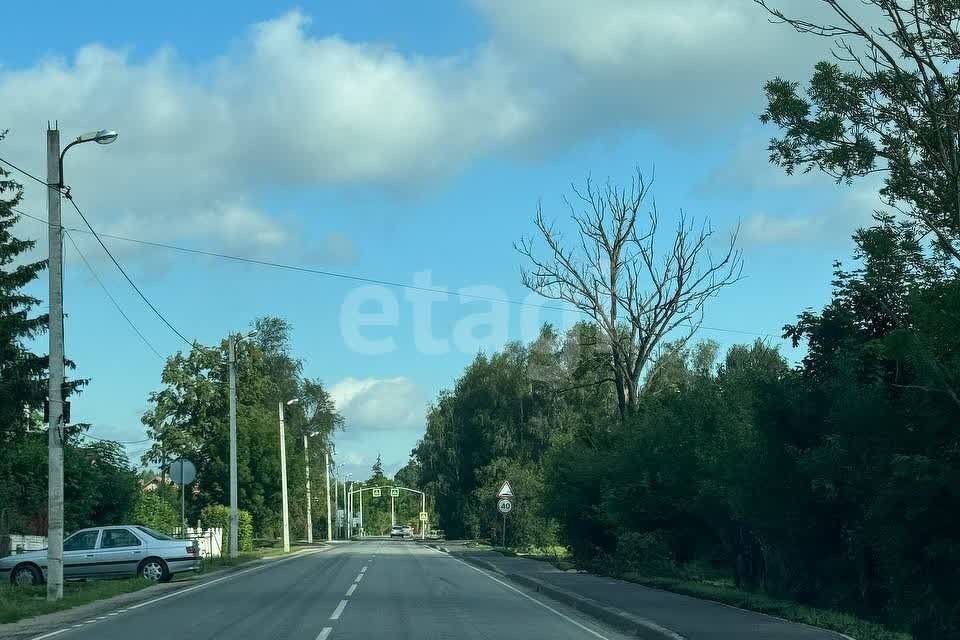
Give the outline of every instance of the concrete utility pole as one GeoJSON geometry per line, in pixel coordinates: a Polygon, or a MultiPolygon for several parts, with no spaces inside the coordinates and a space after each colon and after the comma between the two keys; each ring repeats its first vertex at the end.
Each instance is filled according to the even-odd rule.
{"type": "Polygon", "coordinates": [[[63,454],[62,431],[64,366],[63,323],[61,194],[59,188],[61,183],[60,164],[60,142],[58,129],[47,129],[48,220],[49,228],[49,379],[48,396],[49,416],[48,439],[48,506],[47,601],[61,600],[63,594],[63,454]]]}
{"type": "Polygon", "coordinates": [[[238,500],[237,435],[237,399],[236,376],[236,338],[231,335],[229,339],[228,363],[229,367],[229,490],[230,494],[229,539],[229,556],[235,559],[238,555],[238,533],[239,519],[238,500]]]}
{"type": "MultiPolygon", "coordinates": [[[[286,466],[285,443],[284,410],[284,402],[278,402],[279,422],[281,481],[282,505],[282,528],[283,552],[290,552],[289,521],[286,466]]],[[[290,401],[286,404],[290,404],[295,401],[290,401]]]]}
{"type": "Polygon", "coordinates": [[[348,541],[352,537],[353,517],[353,512],[352,508],[353,498],[352,492],[353,484],[351,480],[346,488],[347,504],[347,536],[348,541]]]}
{"type": "Polygon", "coordinates": [[[64,369],[63,285],[61,191],[64,187],[63,172],[63,157],[69,149],[78,144],[93,142],[103,145],[112,143],[118,137],[115,131],[102,129],[80,135],[61,151],[59,130],[48,126],[47,135],[47,180],[49,240],[48,268],[49,286],[49,317],[48,443],[48,499],[47,600],[54,601],[63,597],[63,433],[65,406],[63,388],[65,374],[64,369]]]}
{"type": "Polygon", "coordinates": [[[396,524],[395,516],[394,503],[394,497],[391,492],[391,526],[395,526],[396,524]]]}
{"type": "Polygon", "coordinates": [[[306,538],[308,543],[313,543],[313,538],[311,512],[311,495],[310,472],[310,468],[308,448],[308,438],[305,432],[303,436],[303,440],[305,464],[306,490],[306,538]]]}
{"type": "MultiPolygon", "coordinates": [[[[425,521],[421,521],[421,539],[425,540],[426,536],[426,532],[427,522],[425,521]]],[[[425,493],[421,492],[421,512],[426,512],[425,501],[425,493]]]]}
{"type": "Polygon", "coordinates": [[[359,532],[361,539],[364,535],[363,516],[363,503],[362,499],[363,495],[363,486],[361,483],[359,494],[359,532]]]}
{"type": "Polygon", "coordinates": [[[325,487],[326,489],[325,496],[327,520],[327,541],[332,541],[331,505],[330,500],[330,487],[329,470],[330,466],[329,457],[329,449],[325,449],[324,455],[325,459],[325,487]]]}

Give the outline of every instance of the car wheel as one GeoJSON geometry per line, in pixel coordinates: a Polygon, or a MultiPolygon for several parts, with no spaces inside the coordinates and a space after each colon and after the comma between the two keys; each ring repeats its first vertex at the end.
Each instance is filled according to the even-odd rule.
{"type": "Polygon", "coordinates": [[[171,576],[165,562],[158,558],[147,558],[138,566],[138,575],[142,578],[154,582],[166,582],[170,580],[171,576]]]}
{"type": "Polygon", "coordinates": [[[28,564],[24,564],[16,566],[11,573],[11,583],[17,586],[35,586],[42,583],[42,574],[36,566],[28,564]]]}

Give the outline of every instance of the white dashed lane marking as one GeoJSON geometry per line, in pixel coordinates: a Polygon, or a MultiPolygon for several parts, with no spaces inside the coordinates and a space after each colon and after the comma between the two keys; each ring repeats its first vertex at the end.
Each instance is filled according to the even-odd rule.
{"type": "Polygon", "coordinates": [[[316,640],[326,640],[332,631],[332,627],[324,627],[321,631],[316,638],[316,640]]]}
{"type": "Polygon", "coordinates": [[[339,619],[344,610],[348,603],[348,600],[341,600],[337,606],[333,613],[330,617],[331,620],[335,620],[339,619]]]}
{"type": "Polygon", "coordinates": [[[348,590],[345,595],[348,597],[352,596],[358,585],[355,582],[348,590]]]}

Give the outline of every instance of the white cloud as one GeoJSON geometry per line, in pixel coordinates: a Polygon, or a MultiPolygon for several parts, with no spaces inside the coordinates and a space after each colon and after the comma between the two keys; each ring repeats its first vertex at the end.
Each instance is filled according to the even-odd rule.
{"type": "Polygon", "coordinates": [[[423,428],[426,409],[426,402],[422,392],[412,380],[404,377],[382,378],[346,378],[336,383],[331,389],[331,394],[340,413],[345,417],[348,435],[358,432],[377,430],[414,430],[423,428]]]}
{"type": "MultiPolygon", "coordinates": [[[[314,33],[308,17],[296,10],[258,24],[221,56],[195,65],[180,60],[171,48],[134,59],[126,52],[91,43],[65,58],[47,58],[28,68],[0,70],[0,125],[12,129],[2,153],[36,170],[44,166],[41,132],[48,118],[58,120],[66,138],[89,129],[108,126],[121,132],[118,142],[104,149],[91,144],[71,151],[66,163],[66,180],[103,230],[127,229],[162,240],[191,237],[250,252],[269,253],[299,234],[293,222],[258,204],[257,195],[265,188],[366,185],[405,189],[418,188],[462,170],[477,158],[496,152],[522,153],[616,128],[647,128],[665,133],[698,131],[742,112],[762,109],[761,83],[777,73],[807,75],[814,57],[798,54],[821,49],[824,42],[795,35],[788,27],[769,25],[761,8],[742,0],[694,0],[669,4],[658,0],[530,0],[476,0],[477,14],[490,23],[492,35],[485,44],[456,56],[420,56],[377,45],[314,33]],[[235,227],[229,234],[215,233],[229,223],[235,227]]],[[[45,193],[30,184],[25,208],[42,211],[45,193]]],[[[331,259],[343,259],[341,240],[334,237],[331,259]]]]}
{"type": "Polygon", "coordinates": [[[778,217],[760,213],[746,218],[741,225],[740,237],[746,245],[764,245],[803,242],[813,239],[823,231],[825,222],[821,217],[778,217]]]}

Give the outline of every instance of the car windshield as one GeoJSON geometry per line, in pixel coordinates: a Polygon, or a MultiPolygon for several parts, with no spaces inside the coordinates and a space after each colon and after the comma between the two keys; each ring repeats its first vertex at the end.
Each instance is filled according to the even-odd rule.
{"type": "Polygon", "coordinates": [[[174,540],[176,539],[169,536],[147,527],[139,525],[135,528],[155,539],[160,540],[174,540]]]}

